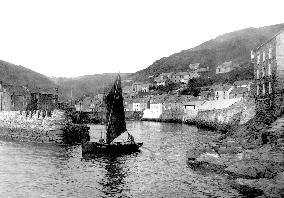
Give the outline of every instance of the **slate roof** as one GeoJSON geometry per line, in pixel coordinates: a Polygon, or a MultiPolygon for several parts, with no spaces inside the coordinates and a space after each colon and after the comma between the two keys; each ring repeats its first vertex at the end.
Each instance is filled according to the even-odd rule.
{"type": "Polygon", "coordinates": [[[234,88],[230,93],[230,96],[232,94],[233,95],[238,94],[242,94],[248,92],[248,88],[244,87],[236,87],[238,88],[234,88]]]}
{"type": "Polygon", "coordinates": [[[233,84],[236,86],[248,85],[253,82],[250,81],[248,80],[243,80],[241,81],[235,81],[233,84]]]}
{"type": "Polygon", "coordinates": [[[213,87],[214,91],[227,91],[233,86],[228,84],[224,84],[222,85],[218,85],[213,87]]]}
{"type": "Polygon", "coordinates": [[[185,103],[184,102],[184,106],[200,106],[204,104],[206,102],[201,100],[200,100],[198,101],[192,101],[185,103]]]}

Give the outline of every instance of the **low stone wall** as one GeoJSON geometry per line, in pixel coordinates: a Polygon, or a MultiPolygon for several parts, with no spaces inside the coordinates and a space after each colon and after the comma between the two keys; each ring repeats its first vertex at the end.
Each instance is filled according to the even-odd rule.
{"type": "Polygon", "coordinates": [[[141,120],[143,116],[143,112],[141,111],[126,111],[125,114],[125,119],[128,120],[141,120]]]}
{"type": "Polygon", "coordinates": [[[240,101],[239,101],[229,107],[224,109],[219,109],[209,110],[199,111],[196,115],[192,116],[187,115],[183,117],[183,122],[189,124],[193,124],[202,127],[213,129],[217,129],[223,131],[227,131],[236,126],[240,124],[244,124],[255,116],[255,107],[253,99],[245,99],[240,101]]]}
{"type": "MultiPolygon", "coordinates": [[[[64,111],[55,110],[51,113],[50,117],[44,116],[44,112],[40,111],[29,112],[11,111],[4,111],[0,112],[0,138],[3,139],[17,141],[35,142],[42,143],[66,143],[66,138],[68,139],[69,136],[74,136],[73,132],[74,133],[78,133],[69,130],[67,134],[65,131],[61,130],[67,126],[71,127],[72,125],[68,124],[69,121],[66,118],[64,111]]],[[[84,133],[88,133],[88,129],[84,126],[78,125],[79,129],[80,127],[84,133]]],[[[73,142],[75,143],[81,140],[77,140],[73,142]]],[[[79,135],[78,138],[82,138],[79,135]]],[[[72,142],[67,142],[71,144],[72,142]]]]}

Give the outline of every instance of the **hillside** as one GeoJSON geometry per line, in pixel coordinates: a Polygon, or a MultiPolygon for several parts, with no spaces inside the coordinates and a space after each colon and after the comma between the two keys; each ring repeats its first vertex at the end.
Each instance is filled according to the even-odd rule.
{"type": "Polygon", "coordinates": [[[276,34],[282,29],[284,28],[284,23],[280,24],[258,28],[249,28],[224,34],[214,39],[208,41],[196,47],[173,54],[168,57],[164,57],[156,61],[146,69],[139,71],[134,74],[130,76],[133,80],[140,81],[148,80],[148,76],[152,75],[156,76],[163,72],[182,71],[187,71],[189,64],[196,63],[200,63],[200,67],[209,67],[211,74],[213,74],[217,65],[226,61],[232,61],[240,66],[249,65],[250,57],[250,52],[251,50],[276,34]]]}
{"type": "Polygon", "coordinates": [[[7,84],[14,85],[22,85],[35,86],[45,88],[55,87],[56,86],[54,82],[53,82],[47,77],[41,74],[29,69],[25,68],[26,67],[16,65],[0,60],[0,77],[1,81],[7,84]]]}
{"type": "MultiPolygon", "coordinates": [[[[73,99],[82,99],[85,97],[89,96],[91,97],[99,93],[101,93],[111,85],[114,81],[117,75],[116,73],[106,73],[104,74],[87,75],[74,78],[53,78],[53,80],[60,88],[61,93],[64,97],[63,99],[67,100],[71,98],[71,93],[73,99]]],[[[129,74],[123,73],[120,74],[122,80],[126,78],[129,74]]]]}

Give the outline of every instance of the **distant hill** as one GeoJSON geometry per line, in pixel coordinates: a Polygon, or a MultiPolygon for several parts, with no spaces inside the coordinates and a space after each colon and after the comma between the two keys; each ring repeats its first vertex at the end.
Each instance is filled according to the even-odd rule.
{"type": "MultiPolygon", "coordinates": [[[[37,87],[44,88],[59,87],[59,96],[61,100],[66,100],[70,99],[72,89],[72,95],[74,99],[82,99],[87,96],[93,96],[104,91],[104,89],[109,88],[111,83],[113,83],[117,75],[118,74],[113,73],[99,74],[92,75],[88,75],[72,78],[50,78],[27,68],[0,60],[0,81],[6,84],[13,85],[19,85],[32,87],[36,86],[37,87]]],[[[130,74],[120,73],[122,80],[126,78],[130,74]]]]}
{"type": "Polygon", "coordinates": [[[182,71],[187,71],[189,64],[196,63],[200,63],[200,67],[209,67],[211,74],[213,75],[218,64],[222,63],[226,61],[232,61],[237,64],[241,66],[249,65],[250,59],[250,52],[251,50],[279,32],[280,30],[284,28],[284,23],[282,24],[272,25],[259,28],[249,28],[224,34],[214,39],[208,41],[196,47],[176,53],[167,57],[164,57],[156,61],[151,65],[147,68],[137,72],[129,76],[134,80],[138,81],[142,81],[147,80],[149,76],[153,75],[156,76],[163,72],[182,71]]]}
{"type": "MultiPolygon", "coordinates": [[[[110,87],[115,80],[115,79],[117,75],[116,73],[103,73],[105,74],[100,74],[88,75],[72,78],[52,78],[52,79],[60,88],[62,94],[65,98],[62,99],[70,99],[72,93],[72,98],[75,99],[79,100],[84,98],[88,96],[91,97],[99,93],[101,93],[106,89],[110,87]]],[[[129,74],[125,73],[121,73],[120,75],[122,79],[126,79],[129,74]]]]}
{"type": "Polygon", "coordinates": [[[44,88],[56,87],[56,84],[47,77],[41,74],[29,69],[25,68],[26,67],[16,65],[0,60],[0,80],[4,83],[11,85],[22,85],[35,86],[39,87],[44,88]]]}

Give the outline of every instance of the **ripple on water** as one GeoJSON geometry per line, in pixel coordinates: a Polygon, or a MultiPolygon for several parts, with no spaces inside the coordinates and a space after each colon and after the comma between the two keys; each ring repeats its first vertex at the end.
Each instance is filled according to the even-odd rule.
{"type": "MultiPolygon", "coordinates": [[[[239,197],[239,194],[228,186],[224,176],[211,173],[194,171],[187,166],[186,157],[186,152],[196,145],[209,141],[214,136],[213,132],[199,130],[195,127],[179,124],[162,123],[152,122],[129,122],[127,125],[128,131],[134,135],[136,140],[144,143],[141,152],[130,155],[120,156],[109,156],[87,159],[81,158],[81,145],[70,147],[32,144],[26,143],[13,143],[0,141],[0,192],[2,197],[239,197]]],[[[98,126],[91,126],[92,133],[94,140],[100,136],[100,131],[95,129],[98,126]]]]}

